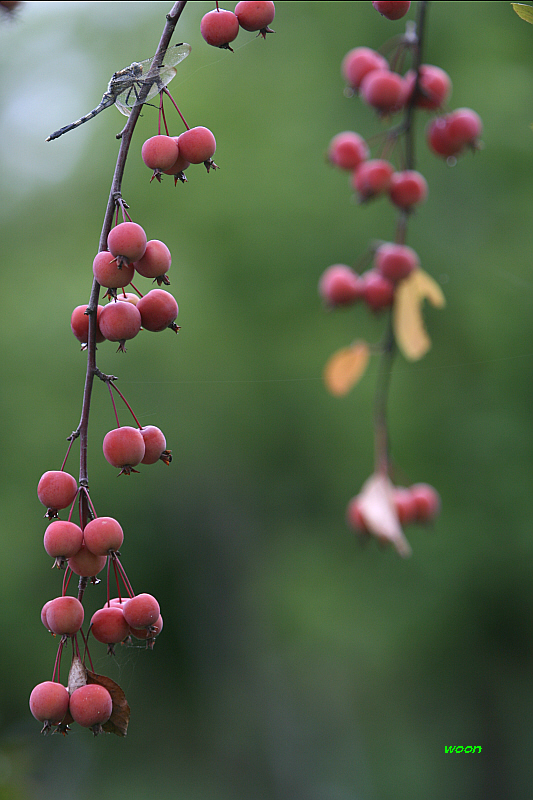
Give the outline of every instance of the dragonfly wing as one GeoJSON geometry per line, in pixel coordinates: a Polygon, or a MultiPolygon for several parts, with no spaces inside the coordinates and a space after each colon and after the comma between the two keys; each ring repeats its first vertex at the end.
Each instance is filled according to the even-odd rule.
{"type": "MultiPolygon", "coordinates": [[[[178,64],[188,56],[191,51],[191,46],[185,43],[181,43],[168,48],[163,61],[163,65],[160,69],[158,78],[151,86],[145,101],[147,102],[160,92],[175,76],[177,72],[175,68],[178,64]]],[[[142,86],[142,79],[139,79],[134,85],[129,87],[118,96],[116,100],[116,105],[119,111],[126,116],[129,116],[133,108],[137,103],[140,90],[142,86]]],[[[139,63],[143,75],[147,74],[153,62],[153,57],[139,63]]]]}

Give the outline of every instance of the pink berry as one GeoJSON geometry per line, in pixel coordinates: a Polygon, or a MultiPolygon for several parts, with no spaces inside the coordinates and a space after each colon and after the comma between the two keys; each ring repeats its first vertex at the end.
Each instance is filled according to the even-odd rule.
{"type": "Polygon", "coordinates": [[[360,510],[360,499],[358,494],[349,501],[346,511],[346,520],[349,527],[359,533],[368,533],[368,530],[360,510]]]}
{"type": "Polygon", "coordinates": [[[171,255],[167,246],[162,242],[158,240],[151,240],[147,242],[145,253],[142,258],[134,263],[135,270],[144,277],[155,279],[167,273],[171,264],[171,255]]]}
{"type": "Polygon", "coordinates": [[[214,136],[210,130],[202,126],[198,126],[189,129],[182,133],[178,138],[178,143],[181,156],[194,165],[207,161],[214,155],[216,148],[216,141],[214,136]]]}
{"type": "Polygon", "coordinates": [[[105,517],[97,517],[89,522],[84,529],[83,534],[85,545],[90,552],[98,556],[105,556],[112,552],[118,551],[122,545],[124,537],[122,528],[115,518],[105,517]]]}
{"type": "Polygon", "coordinates": [[[113,301],[104,307],[100,319],[100,329],[107,340],[114,342],[120,342],[123,350],[123,343],[127,340],[134,338],[139,332],[141,328],[141,316],[136,306],[131,303],[113,301]]]}
{"type": "Polygon", "coordinates": [[[359,134],[349,131],[338,133],[331,141],[328,150],[328,158],[331,163],[342,169],[351,171],[358,167],[360,163],[367,159],[369,154],[369,148],[365,141],[359,134]]]}
{"type": "Polygon", "coordinates": [[[47,508],[56,510],[68,507],[74,500],[77,494],[78,488],[77,482],[73,476],[63,471],[49,471],[44,473],[39,481],[37,489],[38,498],[47,508]]]}
{"type": "Polygon", "coordinates": [[[239,21],[236,15],[230,11],[218,8],[209,12],[203,16],[200,25],[200,31],[202,36],[207,43],[212,46],[229,49],[229,43],[233,41],[237,36],[239,31],[239,21]]]}
{"type": "Polygon", "coordinates": [[[382,159],[373,159],[362,162],[352,175],[352,186],[358,193],[361,202],[369,200],[388,191],[393,173],[395,168],[389,162],[382,159]]]}
{"type": "Polygon", "coordinates": [[[90,630],[97,641],[108,644],[114,644],[123,641],[130,633],[130,627],[124,618],[123,609],[117,605],[110,605],[96,611],[91,618],[90,630]]]}
{"type": "Polygon", "coordinates": [[[426,483],[419,483],[411,486],[410,490],[416,510],[416,520],[423,523],[431,522],[439,515],[441,503],[440,497],[436,490],[430,485],[426,483]]]}
{"type": "Polygon", "coordinates": [[[68,691],[65,686],[57,682],[50,681],[46,681],[35,686],[30,695],[29,702],[30,710],[32,714],[38,721],[48,723],[52,725],[60,723],[67,712],[69,705],[69,696],[68,691]]]}
{"type": "Polygon", "coordinates": [[[387,69],[377,69],[371,71],[364,77],[360,86],[360,95],[363,100],[382,114],[389,114],[394,113],[401,109],[405,100],[405,88],[403,78],[398,74],[387,69]]]}
{"type": "Polygon", "coordinates": [[[394,297],[394,284],[374,269],[368,271],[361,276],[363,283],[363,299],[372,311],[376,312],[392,305],[394,297]]]}
{"type": "Polygon", "coordinates": [[[451,138],[449,134],[449,116],[442,116],[434,119],[429,122],[426,131],[426,137],[428,145],[434,154],[447,158],[458,154],[462,148],[461,144],[451,138]]]}
{"type": "Polygon", "coordinates": [[[130,261],[137,261],[143,256],[147,242],[146,235],[142,227],[136,223],[132,222],[123,222],[112,228],[108,236],[107,244],[109,250],[113,256],[120,256],[130,261]]]}
{"type": "MultiPolygon", "coordinates": [[[[183,158],[181,154],[179,154],[176,160],[168,169],[162,170],[163,173],[169,175],[173,175],[175,176],[187,169],[190,165],[190,162],[183,158]]],[[[179,137],[174,137],[177,141],[179,137]]]]}
{"type": "Polygon", "coordinates": [[[267,30],[275,15],[275,6],[274,2],[249,2],[245,0],[241,0],[235,7],[235,14],[238,19],[240,27],[249,32],[259,31],[272,32],[267,30]]]}
{"type": "MultiPolygon", "coordinates": [[[[89,317],[85,312],[87,308],[87,305],[79,305],[73,311],[71,317],[71,329],[76,338],[83,344],[88,342],[89,317]]],[[[99,343],[105,340],[105,338],[101,332],[99,325],[99,321],[103,306],[98,305],[97,310],[97,319],[96,342],[99,343]]]]}
{"type": "Polygon", "coordinates": [[[127,603],[129,598],[111,598],[108,603],[104,604],[104,608],[111,606],[118,606],[122,608],[123,608],[126,603],[127,603]]]}
{"type": "Polygon", "coordinates": [[[415,521],[417,514],[415,501],[410,488],[407,488],[398,486],[394,488],[393,496],[393,500],[396,512],[401,525],[409,524],[415,521]]]}
{"type": "Polygon", "coordinates": [[[129,599],[127,604],[124,608],[124,616],[130,627],[138,629],[145,628],[155,624],[160,614],[160,609],[159,604],[155,598],[149,594],[144,593],[129,599]]]}
{"type": "MultiPolygon", "coordinates": [[[[447,73],[439,67],[431,65],[422,65],[420,68],[417,92],[415,100],[415,104],[420,107],[430,110],[434,110],[442,107],[447,101],[451,93],[452,85],[451,80],[447,73]]],[[[405,103],[406,105],[411,98],[414,90],[416,75],[415,71],[411,70],[404,77],[404,83],[406,96],[405,103]]]]}
{"type": "Polygon", "coordinates": [[[460,108],[455,110],[448,115],[448,137],[455,146],[461,149],[467,146],[474,148],[478,146],[479,141],[482,131],[482,122],[478,114],[470,108],[460,108]]]}
{"type": "Polygon", "coordinates": [[[161,430],[155,426],[145,426],[140,430],[145,444],[145,454],[141,462],[144,464],[155,464],[166,450],[166,440],[161,430]]]}
{"type": "Polygon", "coordinates": [[[408,276],[413,270],[419,266],[419,260],[415,251],[411,248],[405,245],[390,243],[384,243],[377,248],[375,255],[374,264],[378,272],[392,282],[396,282],[408,276]]]}
{"type": "Polygon", "coordinates": [[[330,306],[344,306],[351,305],[362,297],[362,287],[358,275],[349,266],[342,264],[334,264],[327,268],[322,275],[319,282],[319,293],[326,303],[330,306]]]}
{"type": "Polygon", "coordinates": [[[171,294],[161,289],[153,289],[140,299],[137,308],[140,314],[142,322],[142,327],[153,332],[159,332],[170,326],[174,321],[178,314],[178,304],[171,294]]]}
{"type": "Polygon", "coordinates": [[[354,89],[358,90],[364,77],[373,70],[378,69],[388,69],[388,63],[384,56],[373,50],[367,47],[358,47],[351,50],[344,56],[341,67],[342,74],[347,83],[354,89]]]}
{"type": "Polygon", "coordinates": [[[45,615],[47,626],[52,632],[58,635],[72,635],[78,632],[83,623],[84,615],[84,610],[82,604],[77,598],[70,596],[64,596],[56,598],[49,602],[45,615]]]}
{"type": "Polygon", "coordinates": [[[48,631],[50,631],[47,620],[47,611],[52,601],[50,600],[45,603],[42,608],[41,613],[41,620],[43,624],[48,631]]]}
{"type": "Polygon", "coordinates": [[[406,15],[409,10],[411,3],[403,0],[373,0],[372,5],[380,14],[390,20],[396,20],[401,18],[406,15]]]}
{"type": "Polygon", "coordinates": [[[395,172],[391,178],[389,190],[389,195],[392,202],[400,208],[409,209],[425,200],[427,196],[427,183],[425,179],[419,172],[412,170],[407,170],[399,172],[395,172]]]}
{"type": "Polygon", "coordinates": [[[142,159],[146,166],[153,170],[158,169],[162,170],[167,169],[174,164],[178,157],[179,153],[176,138],[163,135],[158,135],[152,137],[145,141],[142,147],[141,154],[142,159]]]}
{"type": "Polygon", "coordinates": [[[163,619],[160,614],[155,623],[147,628],[143,628],[139,629],[130,626],[129,631],[135,638],[144,640],[154,638],[159,635],[163,627],[163,619]]]}
{"type": "Polygon", "coordinates": [[[134,268],[132,264],[123,263],[119,266],[116,258],[107,251],[102,251],[96,255],[93,261],[93,274],[99,284],[106,288],[122,288],[128,285],[134,277],[134,268]]]}
{"type": "Polygon", "coordinates": [[[79,576],[84,577],[94,577],[104,568],[107,562],[106,556],[96,555],[89,550],[84,543],[76,554],[68,559],[68,564],[72,571],[79,576]]]}
{"type": "Polygon", "coordinates": [[[83,727],[92,727],[95,725],[101,725],[108,721],[111,716],[113,707],[111,696],[107,689],[99,684],[93,683],[80,687],[71,694],[69,704],[69,711],[75,721],[83,727]]]}
{"type": "Polygon", "coordinates": [[[49,525],[44,534],[44,547],[48,555],[54,558],[63,560],[76,554],[81,549],[83,538],[83,533],[80,527],[72,522],[60,520],[56,520],[49,525]]]}
{"type": "Polygon", "coordinates": [[[127,302],[136,306],[139,300],[139,296],[132,292],[125,293],[117,293],[117,301],[127,302]]]}
{"type": "Polygon", "coordinates": [[[112,466],[123,469],[125,471],[139,464],[144,456],[145,452],[145,446],[143,437],[139,429],[127,426],[123,426],[112,430],[105,435],[103,442],[103,450],[105,458],[112,466]]]}

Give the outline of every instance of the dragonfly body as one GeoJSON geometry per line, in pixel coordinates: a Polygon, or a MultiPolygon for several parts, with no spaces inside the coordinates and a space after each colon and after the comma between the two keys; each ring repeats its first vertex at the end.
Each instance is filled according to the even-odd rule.
{"type": "MultiPolygon", "coordinates": [[[[133,62],[130,66],[114,73],[109,82],[108,87],[97,107],[76,121],[52,133],[45,141],[50,141],[59,137],[93,118],[102,111],[115,104],[120,112],[128,116],[139,101],[140,91],[146,81],[145,77],[152,66],[153,58],[140,62],[133,62]]],[[[168,49],[164,59],[165,64],[161,66],[155,77],[150,81],[151,85],[143,102],[147,102],[166,86],[176,74],[175,67],[190,53],[191,47],[184,42],[168,49]]]]}

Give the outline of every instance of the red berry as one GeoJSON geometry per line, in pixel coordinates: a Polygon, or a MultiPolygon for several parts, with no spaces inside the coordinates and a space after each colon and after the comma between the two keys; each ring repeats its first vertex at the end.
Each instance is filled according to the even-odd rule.
{"type": "Polygon", "coordinates": [[[157,278],[165,274],[169,270],[171,263],[171,255],[167,246],[162,242],[158,240],[151,240],[147,242],[145,253],[142,258],[134,263],[135,270],[144,277],[149,278],[157,278]]]}
{"type": "MultiPolygon", "coordinates": [[[[184,171],[190,166],[190,162],[188,161],[179,154],[177,160],[167,169],[161,171],[165,174],[172,175],[176,176],[179,173],[184,171]]],[[[178,137],[175,137],[177,142],[178,137]]]]}
{"type": "Polygon", "coordinates": [[[79,526],[69,521],[56,520],[49,525],[44,534],[44,547],[49,556],[54,558],[63,560],[76,554],[81,549],[83,538],[83,532],[79,526]]]}
{"type": "Polygon", "coordinates": [[[178,143],[181,156],[194,165],[207,161],[214,155],[216,148],[216,141],[214,136],[210,130],[202,126],[198,126],[187,130],[178,137],[178,143]]]}
{"type": "Polygon", "coordinates": [[[64,717],[67,712],[69,705],[69,696],[68,691],[65,686],[57,682],[50,681],[46,681],[35,686],[30,695],[29,702],[30,710],[32,714],[38,721],[53,724],[58,724],[64,717]]]}
{"type": "Polygon", "coordinates": [[[431,522],[439,515],[441,503],[440,497],[436,490],[430,485],[426,483],[419,483],[411,486],[410,490],[416,510],[416,520],[423,523],[431,522]]]}
{"type": "Polygon", "coordinates": [[[331,141],[328,150],[328,157],[330,162],[342,169],[347,170],[353,170],[358,167],[360,163],[367,159],[369,154],[369,148],[365,141],[359,134],[349,131],[338,133],[331,141]]]}
{"type": "MultiPolygon", "coordinates": [[[[79,305],[73,311],[71,317],[71,329],[76,338],[83,344],[88,342],[89,317],[85,312],[87,308],[87,305],[79,305]]],[[[105,338],[101,332],[99,325],[99,321],[103,306],[98,305],[97,310],[97,319],[96,342],[99,343],[105,340],[105,338]]]]}
{"type": "Polygon", "coordinates": [[[449,134],[449,116],[442,116],[434,119],[429,122],[426,131],[426,137],[428,145],[435,154],[447,158],[455,155],[462,149],[462,145],[456,141],[452,141],[449,134]]]}
{"type": "Polygon", "coordinates": [[[405,88],[403,78],[398,74],[387,69],[377,69],[371,71],[364,77],[360,86],[360,94],[362,99],[368,104],[383,114],[389,114],[397,112],[403,106],[405,99],[405,88]]]}
{"type": "MultiPolygon", "coordinates": [[[[422,65],[420,68],[418,85],[415,103],[418,106],[430,110],[434,110],[442,107],[447,101],[451,93],[452,85],[451,80],[446,72],[437,66],[427,65],[422,65]]],[[[416,73],[411,69],[404,77],[404,83],[406,96],[405,101],[406,105],[411,98],[415,85],[416,73]]]]}
{"type": "Polygon", "coordinates": [[[72,571],[79,576],[86,577],[94,577],[105,567],[107,560],[106,556],[96,555],[89,550],[84,544],[76,554],[68,559],[68,564],[72,571]]]}
{"type": "Polygon", "coordinates": [[[381,159],[373,159],[362,162],[352,175],[352,186],[358,193],[361,202],[369,200],[380,194],[388,191],[394,170],[393,164],[381,159]]]}
{"type": "Polygon", "coordinates": [[[123,609],[117,605],[110,605],[96,611],[91,618],[91,625],[90,629],[95,639],[100,642],[108,644],[114,644],[123,641],[130,633],[130,629],[128,624],[124,618],[123,609]]]}
{"type": "Polygon", "coordinates": [[[372,5],[380,14],[390,20],[396,20],[401,18],[406,15],[409,10],[411,3],[403,0],[373,0],[372,5]]]}
{"type": "Polygon", "coordinates": [[[145,232],[141,226],[133,222],[123,222],[112,228],[108,236],[107,244],[109,250],[113,256],[120,256],[130,261],[137,261],[143,256],[146,246],[147,241],[145,232]]]}
{"type": "Polygon", "coordinates": [[[346,520],[349,527],[359,533],[368,533],[368,529],[361,513],[360,508],[360,499],[358,494],[349,501],[346,511],[346,520]]]}
{"type": "Polygon", "coordinates": [[[236,15],[230,11],[218,8],[209,12],[203,16],[200,26],[201,35],[208,44],[217,47],[231,49],[227,45],[237,37],[239,30],[239,21],[236,15]]]}
{"type": "Polygon", "coordinates": [[[45,603],[42,608],[41,613],[41,620],[46,629],[50,631],[47,620],[47,611],[52,601],[50,600],[45,603]]]}
{"type": "Polygon", "coordinates": [[[378,247],[375,254],[374,264],[379,273],[391,281],[396,282],[408,276],[413,270],[419,266],[419,260],[415,251],[411,248],[405,245],[390,243],[385,243],[378,247]]]}
{"type": "Polygon", "coordinates": [[[140,314],[142,322],[142,327],[153,332],[159,332],[168,327],[175,320],[178,313],[178,304],[171,294],[161,289],[153,289],[140,299],[137,308],[140,314]]]}
{"type": "Polygon", "coordinates": [[[133,278],[134,274],[133,264],[121,263],[120,267],[116,259],[107,251],[102,251],[96,255],[93,261],[93,274],[100,285],[106,288],[122,288],[128,285],[133,278]]]}
{"type": "Polygon", "coordinates": [[[159,604],[155,598],[149,594],[144,593],[129,599],[127,604],[124,608],[124,616],[130,627],[138,629],[145,628],[155,624],[160,614],[160,609],[159,604]]]}
{"type": "Polygon", "coordinates": [[[389,195],[392,202],[398,207],[408,209],[423,202],[427,196],[427,183],[425,179],[419,172],[412,170],[407,170],[399,172],[395,172],[391,178],[389,190],[389,195]]]}
{"type": "Polygon", "coordinates": [[[141,154],[142,159],[146,166],[153,170],[158,169],[162,170],[167,169],[172,166],[177,159],[179,154],[177,141],[175,137],[160,135],[152,137],[145,141],[142,147],[141,154]]]}
{"type": "Polygon", "coordinates": [[[161,430],[155,426],[145,426],[140,430],[145,444],[145,453],[141,463],[146,464],[155,464],[161,457],[161,456],[166,449],[166,440],[161,430]]]}
{"type": "Polygon", "coordinates": [[[394,488],[393,497],[394,506],[401,525],[409,524],[416,520],[416,506],[411,489],[398,486],[394,488]]]}
{"type": "Polygon", "coordinates": [[[112,466],[126,470],[139,464],[144,456],[145,452],[144,440],[139,429],[127,426],[123,426],[112,430],[105,435],[103,442],[103,451],[106,459],[112,466]]]}
{"type": "Polygon", "coordinates": [[[107,689],[99,684],[93,683],[80,687],[71,694],[69,704],[69,710],[75,722],[84,727],[92,727],[95,725],[101,725],[108,721],[111,716],[113,704],[111,696],[107,689]]]}
{"type": "Polygon", "coordinates": [[[77,494],[78,487],[77,482],[73,476],[63,471],[49,471],[44,473],[39,481],[37,489],[38,498],[47,508],[56,510],[68,507],[74,500],[77,494]]]}
{"type": "Polygon", "coordinates": [[[342,264],[334,264],[327,268],[322,275],[319,282],[319,293],[326,303],[331,306],[341,306],[350,305],[362,297],[362,285],[357,274],[349,266],[342,264]]]}
{"type": "Polygon", "coordinates": [[[353,89],[358,90],[365,75],[371,71],[377,69],[388,69],[388,63],[384,56],[373,50],[367,47],[358,47],[351,50],[344,56],[341,67],[341,71],[343,76],[347,82],[353,89]]]}
{"type": "Polygon", "coordinates": [[[146,639],[154,638],[159,635],[163,627],[163,619],[160,614],[155,623],[147,628],[136,629],[130,626],[129,630],[131,634],[136,638],[145,640],[146,639]]]}
{"type": "Polygon", "coordinates": [[[49,601],[45,615],[47,626],[53,633],[60,635],[72,635],[78,632],[83,623],[84,615],[84,610],[82,604],[77,598],[70,596],[62,596],[49,601]]]}
{"type": "Polygon", "coordinates": [[[118,342],[122,343],[135,337],[139,332],[141,328],[141,316],[136,306],[128,302],[115,302],[113,301],[104,307],[100,319],[100,327],[103,334],[108,341],[118,342]]]}
{"type": "Polygon", "coordinates": [[[111,551],[118,551],[122,545],[124,537],[122,529],[120,525],[114,518],[106,517],[97,517],[89,522],[84,529],[83,534],[85,545],[90,552],[98,556],[105,556],[111,551]]]}
{"type": "Polygon", "coordinates": [[[455,110],[448,115],[448,136],[451,142],[462,149],[466,146],[476,147],[482,132],[482,122],[478,114],[470,108],[460,108],[455,110]]]}
{"type": "Polygon", "coordinates": [[[266,30],[264,31],[268,33],[267,28],[273,20],[275,15],[275,7],[274,2],[249,2],[245,0],[241,0],[235,7],[235,14],[238,19],[240,27],[249,32],[266,30]]]}
{"type": "Polygon", "coordinates": [[[371,309],[376,312],[384,308],[391,306],[394,298],[394,284],[389,280],[375,270],[369,270],[361,276],[363,283],[363,299],[371,309]]]}

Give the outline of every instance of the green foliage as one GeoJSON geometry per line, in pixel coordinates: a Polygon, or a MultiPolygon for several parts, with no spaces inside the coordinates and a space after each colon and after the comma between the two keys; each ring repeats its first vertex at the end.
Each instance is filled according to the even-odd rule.
{"type": "Polygon", "coordinates": [[[518,3],[511,3],[514,10],[518,15],[520,17],[528,23],[533,24],[533,7],[526,4],[518,3]]]}

